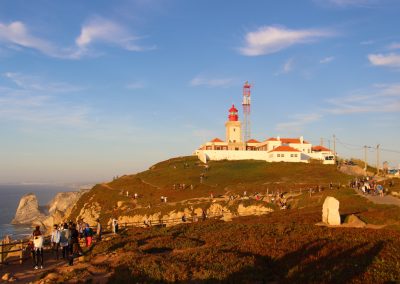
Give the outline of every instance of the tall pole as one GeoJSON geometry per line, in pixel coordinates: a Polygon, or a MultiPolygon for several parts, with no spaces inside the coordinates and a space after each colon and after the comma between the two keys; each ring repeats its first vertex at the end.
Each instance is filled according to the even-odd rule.
{"type": "Polygon", "coordinates": [[[334,154],[334,158],[336,164],[336,158],[337,160],[336,155],[336,137],[334,133],[333,136],[333,140],[334,154]]]}
{"type": "Polygon", "coordinates": [[[377,155],[377,175],[379,175],[379,162],[380,164],[379,157],[380,159],[379,154],[379,149],[380,145],[379,143],[376,147],[377,155]]]}
{"type": "Polygon", "coordinates": [[[367,174],[367,147],[368,146],[364,145],[364,165],[365,177],[367,174]]]}
{"type": "Polygon", "coordinates": [[[320,145],[323,146],[323,138],[321,136],[320,141],[320,145]]]}

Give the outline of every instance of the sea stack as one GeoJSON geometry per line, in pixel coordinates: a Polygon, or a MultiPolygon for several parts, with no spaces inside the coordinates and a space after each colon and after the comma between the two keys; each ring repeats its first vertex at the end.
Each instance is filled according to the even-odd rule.
{"type": "Polygon", "coordinates": [[[36,195],[32,193],[29,193],[22,196],[14,218],[11,223],[14,224],[30,224],[38,222],[39,224],[45,217],[45,216],[40,210],[38,202],[36,195]]]}

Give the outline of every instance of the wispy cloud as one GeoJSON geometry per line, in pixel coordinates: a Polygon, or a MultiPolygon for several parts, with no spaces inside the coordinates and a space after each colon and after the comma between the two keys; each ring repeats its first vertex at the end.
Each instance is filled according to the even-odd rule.
{"type": "Polygon", "coordinates": [[[19,21],[15,21],[7,25],[7,24],[0,23],[0,42],[4,42],[13,46],[35,49],[47,55],[52,56],[58,57],[59,55],[55,47],[51,43],[47,41],[31,35],[24,23],[19,21]]]}
{"type": "Polygon", "coordinates": [[[191,86],[204,86],[212,88],[215,87],[227,87],[231,86],[234,80],[232,79],[234,78],[208,78],[198,75],[191,80],[190,83],[191,86]]]}
{"type": "Polygon", "coordinates": [[[395,53],[390,53],[388,54],[369,54],[368,57],[369,61],[372,65],[377,66],[392,67],[399,68],[400,66],[400,55],[395,53]]]}
{"type": "Polygon", "coordinates": [[[145,88],[145,84],[144,83],[140,81],[135,81],[137,82],[132,82],[126,85],[126,88],[129,89],[141,89],[145,88]]]}
{"type": "Polygon", "coordinates": [[[320,29],[290,29],[280,26],[264,26],[266,27],[261,27],[255,31],[247,33],[245,37],[245,46],[238,49],[240,53],[247,56],[256,56],[274,53],[294,45],[313,42],[321,38],[330,37],[336,35],[332,31],[320,29]]]}
{"type": "Polygon", "coordinates": [[[299,132],[306,125],[317,121],[328,115],[352,115],[370,113],[368,114],[387,113],[396,113],[400,112],[400,83],[393,84],[378,84],[373,86],[367,90],[356,91],[342,97],[331,98],[326,101],[327,105],[321,106],[318,110],[308,114],[295,115],[291,121],[277,124],[275,128],[279,131],[299,132]]]}
{"type": "Polygon", "coordinates": [[[324,64],[326,64],[331,62],[336,58],[332,56],[328,56],[330,57],[326,57],[320,60],[319,63],[324,64]]]}
{"type": "Polygon", "coordinates": [[[379,0],[315,0],[320,3],[325,3],[333,5],[339,7],[343,8],[348,7],[369,7],[379,2],[379,0]]]}
{"type": "Polygon", "coordinates": [[[395,49],[400,49],[400,43],[396,42],[391,44],[388,46],[388,49],[394,50],[395,49]]]}
{"type": "Polygon", "coordinates": [[[3,76],[17,85],[14,87],[8,87],[0,86],[0,119],[7,121],[18,121],[28,123],[52,125],[79,126],[83,126],[87,123],[88,107],[70,103],[60,100],[59,96],[54,96],[55,93],[64,92],[67,85],[69,90],[71,85],[62,83],[52,83],[44,84],[42,80],[40,84],[33,81],[34,76],[29,76],[13,73],[5,73],[3,76]],[[26,82],[26,78],[29,78],[29,82],[26,82]]]}
{"type": "Polygon", "coordinates": [[[322,115],[317,113],[313,113],[311,114],[303,114],[294,116],[292,121],[288,122],[280,123],[276,125],[276,130],[281,131],[298,132],[302,130],[305,125],[309,124],[318,120],[322,117],[322,115]]]}
{"type": "Polygon", "coordinates": [[[287,74],[291,72],[293,70],[294,66],[294,62],[293,58],[288,58],[290,59],[287,59],[281,68],[275,75],[287,74]]]}
{"type": "Polygon", "coordinates": [[[85,56],[91,56],[100,54],[92,49],[95,44],[103,44],[115,46],[130,51],[144,51],[154,49],[156,46],[143,46],[139,44],[140,37],[136,36],[124,26],[116,22],[100,17],[93,17],[82,26],[79,36],[75,40],[75,44],[65,47],[60,47],[50,41],[34,36],[23,22],[17,21],[8,24],[0,23],[0,42],[6,43],[8,47],[15,50],[19,50],[27,48],[36,50],[48,56],[53,57],[67,59],[79,59],[85,56]]]}
{"type": "Polygon", "coordinates": [[[361,41],[360,44],[363,45],[371,45],[375,43],[375,41],[371,40],[364,40],[366,41],[361,41]]]}
{"type": "Polygon", "coordinates": [[[330,105],[325,111],[332,114],[341,114],[364,113],[377,113],[400,112],[400,84],[385,84],[381,85],[374,85],[370,91],[358,91],[344,97],[331,99],[327,101],[330,105]]]}
{"type": "Polygon", "coordinates": [[[19,73],[7,72],[2,75],[9,79],[22,89],[34,91],[38,91],[54,93],[69,92],[74,92],[82,90],[83,88],[79,86],[75,86],[67,83],[61,82],[45,82],[37,76],[30,76],[19,73]]]}
{"type": "Polygon", "coordinates": [[[145,47],[138,44],[139,37],[135,36],[123,26],[115,22],[99,17],[94,17],[82,26],[80,35],[76,38],[75,42],[78,49],[72,56],[80,57],[84,54],[88,52],[88,47],[96,43],[104,43],[113,45],[118,46],[129,51],[143,51],[153,49],[155,48],[155,46],[145,47]]]}

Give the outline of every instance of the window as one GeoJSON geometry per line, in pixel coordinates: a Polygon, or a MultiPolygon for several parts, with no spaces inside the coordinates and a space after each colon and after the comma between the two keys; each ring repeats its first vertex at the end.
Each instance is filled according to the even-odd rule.
{"type": "Polygon", "coordinates": [[[277,157],[280,157],[280,154],[277,154],[277,157]]]}
{"type": "Polygon", "coordinates": [[[294,157],[294,154],[290,154],[290,157],[294,157]]]}
{"type": "Polygon", "coordinates": [[[284,157],[284,154],[281,154],[281,157],[284,157]]]}
{"type": "Polygon", "coordinates": [[[236,130],[234,127],[233,129],[234,133],[236,130]]]}
{"type": "Polygon", "coordinates": [[[298,157],[298,154],[293,155],[296,157],[298,157]]]}

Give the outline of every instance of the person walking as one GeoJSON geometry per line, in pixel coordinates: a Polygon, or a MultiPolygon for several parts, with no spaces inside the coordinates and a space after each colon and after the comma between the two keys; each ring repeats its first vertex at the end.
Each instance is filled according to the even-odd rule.
{"type": "Polygon", "coordinates": [[[89,224],[86,223],[86,226],[83,232],[84,234],[86,245],[86,247],[90,247],[92,243],[93,234],[93,230],[90,228],[89,224]]]}
{"type": "Polygon", "coordinates": [[[40,226],[36,226],[35,229],[32,234],[33,240],[33,247],[34,265],[35,263],[34,269],[38,269],[40,263],[40,268],[43,269],[43,243],[44,239],[41,231],[40,230],[40,226]]]}
{"type": "Polygon", "coordinates": [[[56,224],[54,224],[53,229],[51,236],[51,241],[53,252],[55,252],[57,261],[59,259],[59,255],[60,239],[60,232],[58,229],[58,225],[56,224]]]}
{"type": "Polygon", "coordinates": [[[102,226],[99,219],[97,219],[96,222],[97,222],[96,229],[96,237],[97,235],[96,241],[100,241],[101,240],[102,232],[102,226]]]}

